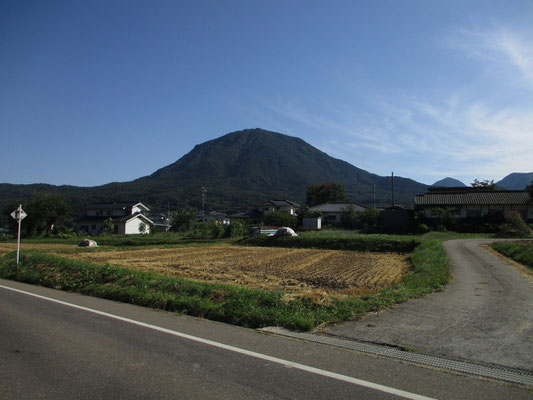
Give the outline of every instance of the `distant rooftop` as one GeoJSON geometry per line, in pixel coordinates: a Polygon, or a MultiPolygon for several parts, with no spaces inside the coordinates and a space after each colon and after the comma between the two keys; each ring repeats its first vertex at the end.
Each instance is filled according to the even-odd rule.
{"type": "Polygon", "coordinates": [[[454,206],[461,205],[509,205],[526,204],[532,201],[530,194],[526,191],[516,190],[493,190],[470,188],[445,188],[448,190],[431,190],[434,188],[428,188],[428,193],[416,196],[415,201],[416,205],[454,206]]]}
{"type": "Polygon", "coordinates": [[[341,212],[347,210],[350,205],[354,206],[356,211],[363,211],[367,208],[365,207],[357,204],[349,203],[326,203],[311,207],[310,206],[310,211],[329,212],[341,212]]]}

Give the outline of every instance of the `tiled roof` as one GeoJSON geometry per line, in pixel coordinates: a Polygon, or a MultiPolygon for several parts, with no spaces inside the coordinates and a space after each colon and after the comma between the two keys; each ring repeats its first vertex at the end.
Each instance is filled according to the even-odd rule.
{"type": "MultiPolygon", "coordinates": [[[[316,206],[310,207],[310,211],[328,212],[339,213],[343,211],[346,211],[350,205],[350,203],[325,203],[316,206]]],[[[365,207],[355,204],[352,205],[354,206],[356,211],[364,211],[365,207]]]]}
{"type": "Polygon", "coordinates": [[[479,190],[481,191],[455,192],[428,193],[421,195],[417,195],[415,199],[415,205],[444,206],[473,205],[522,205],[531,202],[531,197],[527,191],[501,191],[479,190]]]}

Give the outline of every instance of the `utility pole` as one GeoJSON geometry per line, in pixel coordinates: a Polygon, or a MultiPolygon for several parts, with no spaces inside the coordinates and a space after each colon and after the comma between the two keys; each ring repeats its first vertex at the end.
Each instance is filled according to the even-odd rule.
{"type": "Polygon", "coordinates": [[[373,182],[373,207],[375,210],[376,206],[376,189],[375,182],[373,182]]]}
{"type": "Polygon", "coordinates": [[[201,217],[202,215],[202,221],[204,220],[205,206],[205,200],[207,191],[204,186],[201,190],[202,194],[202,212],[201,217]]]}
{"type": "Polygon", "coordinates": [[[395,204],[395,200],[394,185],[394,173],[392,172],[391,178],[392,194],[392,206],[394,209],[395,204]]]}

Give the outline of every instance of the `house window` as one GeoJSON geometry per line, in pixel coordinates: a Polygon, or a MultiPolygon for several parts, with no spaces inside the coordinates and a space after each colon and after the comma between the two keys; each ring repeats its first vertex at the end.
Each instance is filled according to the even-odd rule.
{"type": "Polygon", "coordinates": [[[98,210],[96,213],[97,216],[103,216],[103,211],[102,210],[98,210]]]}
{"type": "Polygon", "coordinates": [[[113,211],[111,210],[107,210],[106,213],[107,216],[112,216],[113,215],[113,211]]]}
{"type": "Polygon", "coordinates": [[[481,215],[481,209],[468,209],[467,212],[467,217],[474,218],[480,217],[481,215]]]}
{"type": "Polygon", "coordinates": [[[92,230],[96,230],[96,225],[93,224],[91,227],[92,230]]]}

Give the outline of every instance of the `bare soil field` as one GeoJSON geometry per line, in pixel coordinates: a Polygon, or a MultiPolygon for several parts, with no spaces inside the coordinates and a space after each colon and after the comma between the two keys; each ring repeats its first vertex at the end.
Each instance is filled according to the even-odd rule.
{"type": "Polygon", "coordinates": [[[226,245],[195,247],[135,249],[91,252],[83,251],[61,255],[102,264],[107,264],[144,270],[151,270],[162,274],[202,281],[226,283],[271,290],[283,290],[290,296],[303,296],[319,301],[335,296],[374,292],[401,279],[408,271],[407,256],[389,253],[364,253],[349,251],[247,247],[226,245]]]}

